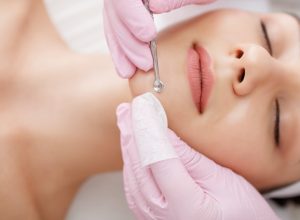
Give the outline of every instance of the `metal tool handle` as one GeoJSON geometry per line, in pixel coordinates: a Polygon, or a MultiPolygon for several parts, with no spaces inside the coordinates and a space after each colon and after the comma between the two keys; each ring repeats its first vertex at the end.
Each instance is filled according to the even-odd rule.
{"type": "MultiPolygon", "coordinates": [[[[154,70],[155,75],[155,79],[153,84],[153,88],[156,93],[160,93],[163,90],[164,86],[163,82],[160,79],[159,72],[158,59],[157,52],[157,48],[156,39],[155,39],[150,42],[150,48],[153,60],[154,70]]],[[[149,1],[150,0],[143,0],[143,3],[144,5],[151,15],[154,20],[153,13],[150,9],[149,2],[149,1]]]]}
{"type": "Polygon", "coordinates": [[[151,41],[150,44],[151,53],[152,53],[154,69],[155,79],[153,86],[155,92],[159,93],[163,90],[164,86],[164,85],[160,79],[159,72],[158,58],[157,53],[157,46],[156,41],[151,41]]]}

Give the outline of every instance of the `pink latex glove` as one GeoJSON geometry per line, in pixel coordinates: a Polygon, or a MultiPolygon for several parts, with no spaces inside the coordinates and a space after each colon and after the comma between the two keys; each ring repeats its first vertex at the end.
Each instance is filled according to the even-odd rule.
{"type": "MultiPolygon", "coordinates": [[[[120,76],[124,78],[130,78],[135,72],[137,67],[145,71],[150,70],[153,66],[152,58],[148,43],[155,38],[157,34],[153,20],[150,14],[144,6],[142,0],[104,0],[104,29],[107,42],[117,71],[120,76]]],[[[150,9],[155,13],[163,13],[190,4],[201,4],[215,1],[213,0],[149,0],[150,9]]]]}
{"type": "Polygon", "coordinates": [[[238,175],[229,169],[220,166],[203,155],[193,150],[170,130],[167,127],[166,120],[166,116],[161,114],[164,111],[158,100],[150,93],[147,93],[134,99],[132,104],[125,103],[120,105],[117,110],[118,124],[121,134],[122,153],[124,162],[124,167],[123,172],[125,193],[129,207],[138,220],[253,220],[275,220],[279,219],[272,210],[260,193],[242,177],[238,175]],[[146,144],[150,148],[147,155],[142,155],[137,144],[138,141],[140,145],[145,144],[136,134],[146,137],[146,144]],[[171,158],[165,160],[151,163],[161,154],[166,154],[161,158],[171,158]],[[141,164],[140,156],[150,164],[144,168],[141,164]],[[176,154],[175,158],[170,152],[170,149],[166,150],[162,148],[168,148],[172,146],[176,154]],[[165,140],[169,140],[165,147],[161,145],[165,140]],[[161,148],[159,153],[157,145],[161,148]],[[164,131],[160,130],[164,126],[164,131]],[[141,132],[135,129],[141,129],[141,132]]]}

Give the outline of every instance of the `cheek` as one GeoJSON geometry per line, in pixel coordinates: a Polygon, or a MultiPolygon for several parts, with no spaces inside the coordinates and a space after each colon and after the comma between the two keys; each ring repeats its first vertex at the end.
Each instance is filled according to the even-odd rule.
{"type": "Polygon", "coordinates": [[[255,186],[259,189],[265,189],[273,186],[279,183],[278,172],[281,168],[281,160],[272,142],[267,135],[261,123],[262,120],[256,119],[252,117],[247,117],[252,114],[247,111],[242,114],[236,110],[231,109],[235,117],[231,115],[224,116],[216,121],[211,117],[201,117],[199,115],[187,124],[180,126],[180,119],[176,125],[178,135],[193,148],[223,166],[231,169],[237,173],[243,176],[255,186]],[[247,115],[246,119],[242,115],[247,115]]]}
{"type": "Polygon", "coordinates": [[[222,166],[227,167],[244,177],[258,189],[264,189],[272,187],[280,183],[278,177],[278,172],[280,169],[281,161],[273,147],[258,128],[254,128],[246,124],[241,123],[236,125],[220,124],[217,125],[218,128],[212,127],[208,133],[202,136],[209,136],[202,140],[202,145],[195,145],[198,151],[204,154],[215,161],[222,166]]]}

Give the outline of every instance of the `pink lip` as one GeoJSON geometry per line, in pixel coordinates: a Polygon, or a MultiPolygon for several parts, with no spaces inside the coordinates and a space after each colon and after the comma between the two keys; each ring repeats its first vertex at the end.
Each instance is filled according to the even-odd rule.
{"type": "Polygon", "coordinates": [[[187,61],[188,65],[188,77],[194,102],[199,112],[202,113],[204,112],[206,106],[213,86],[214,80],[212,72],[210,68],[211,64],[211,59],[209,55],[206,50],[202,47],[198,45],[193,45],[193,47],[188,50],[188,56],[187,61]]]}

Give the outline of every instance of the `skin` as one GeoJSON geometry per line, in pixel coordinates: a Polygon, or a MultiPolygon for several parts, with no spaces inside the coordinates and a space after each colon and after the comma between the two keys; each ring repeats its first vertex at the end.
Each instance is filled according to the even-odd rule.
{"type": "MultiPolygon", "coordinates": [[[[221,164],[232,169],[245,177],[255,186],[262,191],[290,183],[300,178],[300,143],[298,126],[300,118],[300,64],[299,25],[295,18],[285,14],[260,14],[234,10],[220,10],[208,13],[202,16],[171,28],[160,34],[158,41],[158,53],[161,78],[166,85],[165,90],[157,96],[165,108],[169,121],[169,127],[173,130],[192,147],[221,164]],[[187,75],[187,51],[195,42],[204,47],[208,52],[212,60],[211,69],[214,76],[214,85],[207,106],[202,114],[198,113],[197,109],[193,101],[187,75]],[[280,143],[277,147],[274,138],[274,129],[276,98],[280,104],[280,143]],[[268,51],[268,47],[260,24],[261,20],[265,22],[273,51],[272,56],[268,51]],[[238,82],[243,69],[245,69],[245,76],[243,82],[238,82]]],[[[131,79],[130,86],[135,95],[141,94],[152,89],[153,77],[153,71],[149,74],[140,71],[131,79]]]]}
{"type": "MultiPolygon", "coordinates": [[[[127,81],[118,78],[108,55],[84,55],[73,52],[60,37],[49,19],[42,1],[36,0],[18,1],[0,1],[0,30],[3,34],[0,43],[0,122],[0,164],[2,168],[0,178],[0,211],[2,219],[63,219],[81,183],[94,174],[122,169],[122,164],[119,141],[119,133],[116,123],[115,109],[119,103],[132,101],[132,96],[127,81]]],[[[298,44],[294,27],[297,23],[289,17],[279,17],[291,33],[286,33],[286,38],[280,38],[277,51],[279,58],[269,59],[267,52],[261,48],[260,55],[269,64],[266,68],[259,64],[260,69],[275,68],[260,74],[273,74],[271,81],[269,77],[262,77],[265,81],[258,88],[242,96],[234,93],[232,85],[241,61],[234,57],[235,50],[250,43],[260,48],[262,41],[258,25],[252,25],[254,15],[243,12],[222,11],[212,13],[185,24],[184,28],[180,25],[161,34],[159,40],[160,67],[163,81],[167,84],[166,90],[158,96],[167,111],[170,127],[184,140],[222,165],[226,165],[245,176],[256,186],[261,189],[287,183],[299,178],[299,141],[293,132],[297,132],[297,91],[299,80],[296,70],[299,57],[296,50],[286,49],[289,42],[294,46],[298,44]],[[214,69],[216,77],[216,84],[207,108],[203,115],[198,114],[193,103],[186,76],[186,50],[195,39],[204,43],[214,60],[214,69]],[[286,130],[282,140],[285,144],[277,148],[272,140],[272,107],[275,94],[282,96],[282,119],[284,124],[281,130],[286,130]],[[247,18],[247,29],[241,32],[245,25],[236,30],[240,20],[247,18]],[[222,37],[222,29],[236,31],[229,37],[222,37]],[[231,25],[234,20],[237,24],[231,25]]],[[[147,74],[140,72],[129,82],[134,96],[146,91],[152,90],[152,73],[147,74]]],[[[250,69],[255,75],[258,68],[254,69],[250,69]]]]}
{"type": "Polygon", "coordinates": [[[119,78],[108,55],[83,55],[72,52],[58,34],[48,17],[42,1],[16,1],[0,1],[0,32],[3,33],[0,42],[0,101],[1,105],[0,114],[1,127],[0,132],[0,164],[1,168],[0,183],[0,211],[2,219],[26,219],[31,220],[52,219],[63,219],[73,198],[81,183],[91,176],[101,172],[120,170],[122,166],[119,139],[119,131],[116,125],[115,109],[119,103],[131,101],[131,97],[127,81],[119,78]]]}

